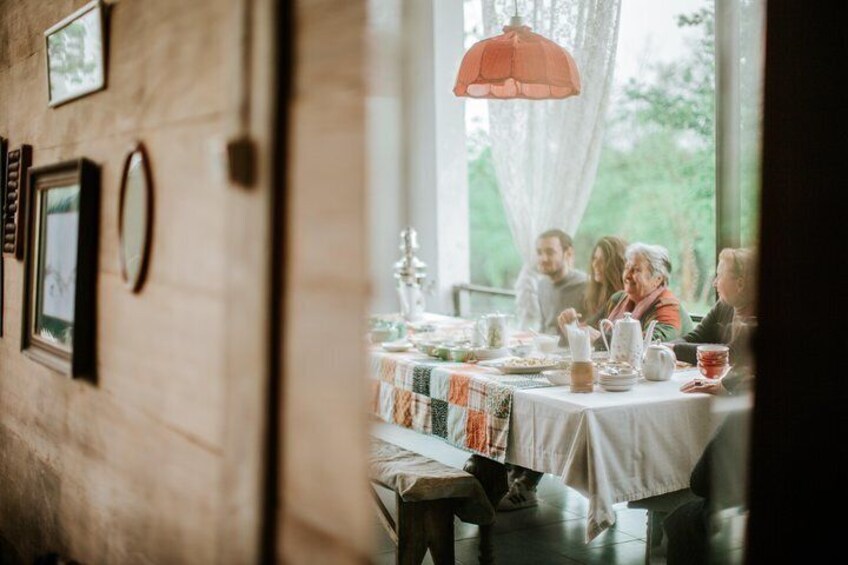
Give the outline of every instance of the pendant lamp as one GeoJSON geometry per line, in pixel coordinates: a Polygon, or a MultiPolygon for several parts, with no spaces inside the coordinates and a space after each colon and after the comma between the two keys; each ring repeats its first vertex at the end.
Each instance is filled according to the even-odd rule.
{"type": "Polygon", "coordinates": [[[463,57],[453,92],[456,96],[491,99],[560,99],[580,94],[580,76],[574,59],[565,49],[552,41],[532,31],[517,14],[517,1],[516,12],[509,24],[503,28],[503,34],[483,40],[473,45],[463,57]]]}

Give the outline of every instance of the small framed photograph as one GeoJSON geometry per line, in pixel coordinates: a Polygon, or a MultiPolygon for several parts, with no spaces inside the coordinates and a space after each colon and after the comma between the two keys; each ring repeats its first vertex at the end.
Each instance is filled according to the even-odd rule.
{"type": "Polygon", "coordinates": [[[94,0],[81,8],[44,32],[46,45],[48,92],[49,106],[53,107],[105,88],[106,84],[106,7],[102,0],[94,0]]]}
{"type": "Polygon", "coordinates": [[[25,274],[21,350],[29,357],[69,376],[94,378],[95,314],[99,204],[99,167],[85,158],[47,166],[30,169],[28,184],[28,211],[25,252],[25,274]]]}

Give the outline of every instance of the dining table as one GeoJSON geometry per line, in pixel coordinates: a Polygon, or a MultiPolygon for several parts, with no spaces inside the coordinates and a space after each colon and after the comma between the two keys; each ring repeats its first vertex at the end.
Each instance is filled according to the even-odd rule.
{"type": "MultiPolygon", "coordinates": [[[[614,505],[661,495],[688,488],[690,473],[718,424],[710,394],[680,392],[680,385],[700,375],[695,367],[679,367],[668,381],[639,380],[629,391],[608,392],[595,383],[590,393],[573,392],[569,385],[555,386],[541,373],[507,374],[490,364],[439,360],[416,350],[393,352],[373,343],[370,350],[371,410],[379,419],[441,439],[472,454],[468,468],[486,467],[494,470],[508,463],[553,475],[588,499],[588,512],[585,535],[587,543],[615,523],[614,505]]],[[[426,331],[464,331],[469,321],[434,314],[426,319],[426,331]]],[[[513,334],[512,343],[526,340],[527,334],[513,334]]],[[[412,330],[410,338],[413,342],[423,334],[412,330]]]]}

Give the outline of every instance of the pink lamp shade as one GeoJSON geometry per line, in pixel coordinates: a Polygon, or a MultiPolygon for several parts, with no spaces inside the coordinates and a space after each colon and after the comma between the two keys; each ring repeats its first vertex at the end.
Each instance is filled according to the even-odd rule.
{"type": "Polygon", "coordinates": [[[532,32],[528,26],[520,25],[504,26],[502,35],[480,41],[471,47],[462,60],[453,92],[457,96],[492,99],[560,99],[580,94],[580,76],[574,59],[564,48],[538,34],[532,32]]]}

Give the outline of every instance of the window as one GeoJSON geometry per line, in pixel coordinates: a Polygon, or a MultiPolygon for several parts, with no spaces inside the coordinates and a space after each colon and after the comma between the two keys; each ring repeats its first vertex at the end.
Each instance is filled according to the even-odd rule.
{"type": "MultiPolygon", "coordinates": [[[[605,140],[590,201],[574,237],[576,268],[587,270],[594,241],[605,235],[618,235],[630,242],[641,241],[663,245],[670,251],[673,265],[671,287],[691,313],[705,313],[714,300],[712,284],[716,257],[715,74],[713,4],[708,0],[692,0],[670,4],[656,0],[622,3],[613,93],[607,110],[605,140]]],[[[521,267],[520,257],[512,242],[500,199],[488,144],[486,101],[469,100],[465,105],[469,158],[470,271],[472,284],[511,287],[521,267]]],[[[466,46],[483,37],[480,0],[465,0],[466,46]]],[[[754,221],[751,214],[745,218],[749,225],[754,221]]]]}

